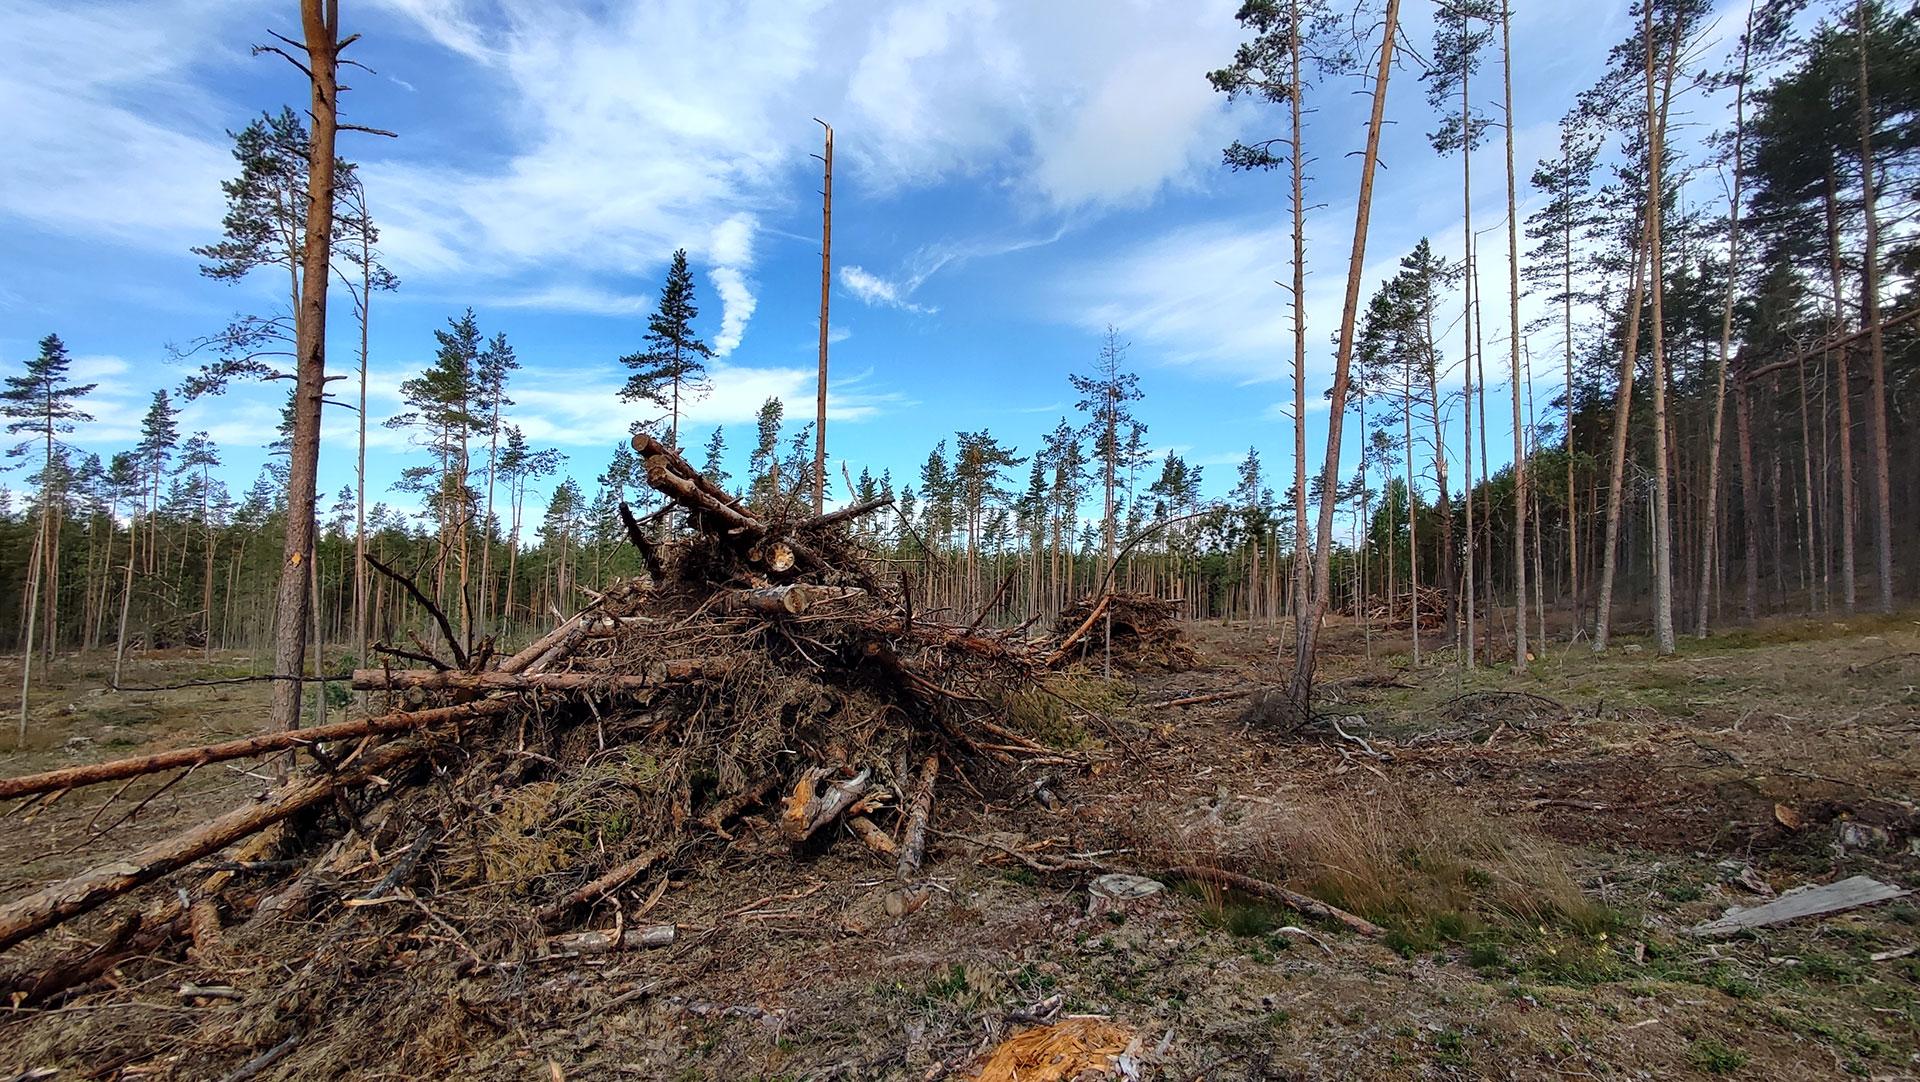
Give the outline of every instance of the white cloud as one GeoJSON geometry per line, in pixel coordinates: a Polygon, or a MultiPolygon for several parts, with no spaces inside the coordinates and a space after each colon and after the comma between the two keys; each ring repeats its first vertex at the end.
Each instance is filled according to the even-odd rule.
{"type": "Polygon", "coordinates": [[[938,308],[916,304],[908,299],[916,282],[903,283],[881,278],[858,265],[848,264],[840,268],[839,277],[841,285],[865,304],[892,307],[919,314],[934,314],[938,308]]]}
{"type": "Polygon", "coordinates": [[[650,308],[653,298],[646,294],[624,294],[588,285],[554,285],[519,293],[511,293],[493,298],[490,303],[501,307],[573,312],[612,316],[630,316],[644,313],[650,308]]]}
{"type": "Polygon", "coordinates": [[[745,333],[746,327],[757,306],[757,300],[750,288],[743,269],[752,266],[752,243],[756,222],[752,215],[735,214],[716,226],[712,233],[708,247],[709,256],[716,264],[709,276],[722,303],[722,326],[712,345],[717,357],[726,357],[738,347],[745,333]]]}

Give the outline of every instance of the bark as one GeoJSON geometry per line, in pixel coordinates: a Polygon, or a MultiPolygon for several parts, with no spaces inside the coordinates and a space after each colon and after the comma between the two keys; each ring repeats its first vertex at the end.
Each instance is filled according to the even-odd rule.
{"type": "Polygon", "coordinates": [[[1760,517],[1760,482],[1753,462],[1749,391],[1744,375],[1735,385],[1735,410],[1743,505],[1743,534],[1745,549],[1743,564],[1743,613],[1748,622],[1757,619],[1759,611],[1760,517]]]}
{"type": "Polygon", "coordinates": [[[1680,48],[1679,41],[1669,43],[1657,109],[1651,7],[1644,8],[1647,39],[1647,93],[1648,123],[1652,136],[1649,141],[1648,215],[1651,340],[1650,344],[1654,450],[1653,566],[1654,584],[1654,628],[1657,652],[1670,655],[1676,650],[1673,617],[1672,537],[1666,359],[1664,355],[1664,270],[1662,250],[1663,184],[1662,163],[1666,120],[1674,70],[1680,48]]]}
{"type": "Polygon", "coordinates": [[[371,752],[351,771],[293,782],[263,802],[246,805],[184,833],[164,838],[126,858],[100,865],[72,879],[50,885],[0,908],[0,951],[226,847],[232,843],[332,798],[337,791],[367,782],[377,774],[402,767],[423,753],[423,747],[404,742],[386,745],[371,752]]]}
{"type": "Polygon", "coordinates": [[[824,134],[821,277],[816,408],[815,449],[813,468],[813,511],[817,517],[824,509],[825,469],[828,390],[829,324],[829,303],[831,276],[831,209],[833,174],[833,128],[822,121],[824,134]]]}
{"type": "Polygon", "coordinates": [[[1308,492],[1305,422],[1306,400],[1306,325],[1304,291],[1305,262],[1302,121],[1302,77],[1299,0],[1290,0],[1289,83],[1291,201],[1292,223],[1292,273],[1294,360],[1293,364],[1295,485],[1294,504],[1295,536],[1292,574],[1294,595],[1296,651],[1303,649],[1310,638],[1308,623],[1311,618],[1309,567],[1303,556],[1309,543],[1307,506],[1308,492]]]}
{"type": "Polygon", "coordinates": [[[923,862],[938,770],[938,758],[929,755],[922,764],[908,813],[896,868],[898,878],[905,880],[917,874],[923,862]]]}
{"type": "MultiPolygon", "coordinates": [[[[301,0],[302,19],[311,90],[309,113],[312,122],[305,227],[296,322],[296,366],[284,541],[275,612],[273,671],[284,676],[303,672],[309,614],[308,563],[313,559],[321,413],[324,391],[327,302],[335,196],[339,34],[337,3],[330,0],[301,0]]],[[[273,687],[270,718],[273,728],[294,729],[300,725],[301,685],[294,681],[276,681],[273,687]]]]}
{"type": "Polygon", "coordinates": [[[1867,4],[1858,0],[1855,10],[1859,39],[1858,85],[1860,104],[1861,181],[1865,231],[1863,259],[1864,317],[1869,329],[1869,419],[1874,458],[1875,512],[1875,537],[1879,610],[1893,612],[1893,570],[1891,528],[1889,442],[1885,379],[1884,337],[1881,329],[1880,308],[1879,230],[1872,130],[1872,101],[1869,84],[1867,4]]]}
{"type": "Polygon", "coordinates": [[[549,673],[527,674],[495,672],[468,673],[455,671],[358,669],[351,674],[353,690],[407,690],[483,692],[510,691],[590,691],[610,694],[654,689],[664,683],[698,679],[726,673],[730,665],[717,659],[641,662],[631,667],[642,671],[625,674],[582,673],[549,673]]]}

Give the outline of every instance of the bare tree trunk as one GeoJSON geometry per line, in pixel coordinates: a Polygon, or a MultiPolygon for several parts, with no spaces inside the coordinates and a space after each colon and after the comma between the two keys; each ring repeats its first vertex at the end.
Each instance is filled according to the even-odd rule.
{"type": "Polygon", "coordinates": [[[824,175],[822,214],[822,249],[815,443],[813,490],[813,510],[816,515],[823,513],[824,505],[828,380],[829,328],[829,304],[831,273],[831,208],[833,169],[833,130],[831,126],[815,118],[825,130],[823,155],[824,175]]]}
{"type": "Polygon", "coordinates": [[[1759,480],[1753,462],[1749,393],[1746,381],[1743,376],[1735,383],[1735,410],[1743,505],[1743,535],[1745,542],[1745,558],[1743,562],[1743,611],[1748,622],[1757,619],[1759,610],[1760,501],[1759,480]]]}
{"type": "Polygon", "coordinates": [[[1647,38],[1647,99],[1650,127],[1654,135],[1649,141],[1649,278],[1651,289],[1651,370],[1655,472],[1653,529],[1654,621],[1656,648],[1660,654],[1672,654],[1676,648],[1673,619],[1672,536],[1666,393],[1666,372],[1663,338],[1663,290],[1662,224],[1663,186],[1662,165],[1667,105],[1671,96],[1671,82],[1681,44],[1677,41],[1670,43],[1656,116],[1651,4],[1644,9],[1647,38]]]}
{"type": "Polygon", "coordinates": [[[1727,380],[1735,300],[1741,262],[1740,238],[1745,94],[1750,67],[1750,47],[1757,0],[1750,0],[1742,40],[1741,66],[1736,89],[1734,138],[1730,192],[1727,283],[1722,306],[1722,321],[1709,443],[1701,556],[1700,589],[1698,593],[1695,631],[1698,638],[1707,638],[1709,585],[1716,560],[1715,535],[1727,380]]]}
{"type": "Polygon", "coordinates": [[[1510,24],[1510,4],[1502,0],[1501,14],[1507,195],[1507,227],[1509,246],[1510,326],[1510,370],[1514,449],[1515,580],[1516,602],[1514,672],[1525,671],[1529,656],[1527,641],[1527,530],[1528,486],[1525,433],[1522,416],[1521,333],[1519,306],[1518,230],[1512,89],[1512,70],[1510,24]]]}
{"type": "Polygon", "coordinates": [[[26,620],[24,626],[24,638],[21,658],[22,666],[17,742],[24,746],[29,718],[29,698],[34,657],[34,637],[36,629],[44,548],[46,511],[43,499],[39,528],[36,532],[27,574],[26,591],[26,620]]]}
{"type": "Polygon", "coordinates": [[[1893,570],[1891,529],[1889,444],[1885,382],[1884,340],[1880,312],[1879,230],[1872,134],[1872,102],[1869,85],[1867,4],[1857,0],[1855,10],[1859,44],[1858,87],[1860,102],[1861,183],[1865,231],[1864,264],[1864,316],[1869,329],[1869,418],[1874,449],[1875,533],[1879,604],[1881,612],[1893,611],[1893,570]]]}
{"type": "Polygon", "coordinates": [[[1647,231],[1650,224],[1643,213],[1641,236],[1633,257],[1633,274],[1623,335],[1621,371],[1615,409],[1609,489],[1604,540],[1600,553],[1601,573],[1596,605],[1592,650],[1602,653],[1608,646],[1622,512],[1625,501],[1624,478],[1629,438],[1633,382],[1637,356],[1647,254],[1647,231]]]}
{"type": "Polygon", "coordinates": [[[1407,517],[1409,532],[1410,621],[1413,665],[1417,668],[1421,665],[1419,580],[1416,505],[1414,484],[1411,395],[1412,381],[1410,377],[1404,385],[1407,393],[1403,393],[1403,426],[1406,445],[1407,517]]]}
{"type": "MultiPolygon", "coordinates": [[[[1840,542],[1843,610],[1850,615],[1855,609],[1857,600],[1855,515],[1850,378],[1847,346],[1841,345],[1831,354],[1837,358],[1838,417],[1840,474],[1840,542]]],[[[1826,173],[1824,198],[1832,317],[1828,337],[1837,337],[1844,322],[1843,303],[1844,296],[1836,184],[1833,166],[1830,162],[1826,173]]]]}
{"type": "Polygon", "coordinates": [[[1296,719],[1304,721],[1308,714],[1318,633],[1329,591],[1332,524],[1337,496],[1341,443],[1373,191],[1393,51],[1398,30],[1399,0],[1387,0],[1358,194],[1354,235],[1346,284],[1331,395],[1327,444],[1315,542],[1315,564],[1306,635],[1296,653],[1295,671],[1287,694],[1296,719]]]}
{"type": "Polygon", "coordinates": [[[1305,261],[1302,120],[1302,82],[1300,16],[1298,0],[1289,0],[1289,87],[1292,242],[1292,273],[1294,358],[1293,363],[1295,491],[1293,500],[1295,539],[1292,573],[1296,652],[1308,642],[1312,607],[1308,600],[1311,590],[1308,562],[1303,558],[1309,538],[1307,509],[1308,495],[1305,422],[1306,398],[1306,320],[1304,294],[1305,261]]]}
{"type": "MultiPolygon", "coordinates": [[[[1471,192],[1472,127],[1469,94],[1470,72],[1463,67],[1460,79],[1461,84],[1463,251],[1463,422],[1465,533],[1463,548],[1463,585],[1461,603],[1464,610],[1465,633],[1461,656],[1464,669],[1475,669],[1478,631],[1476,605],[1476,542],[1473,393],[1474,389],[1474,314],[1478,310],[1477,299],[1478,288],[1475,238],[1472,225],[1471,192]]],[[[1460,11],[1462,33],[1467,30],[1465,10],[1460,11]]]]}

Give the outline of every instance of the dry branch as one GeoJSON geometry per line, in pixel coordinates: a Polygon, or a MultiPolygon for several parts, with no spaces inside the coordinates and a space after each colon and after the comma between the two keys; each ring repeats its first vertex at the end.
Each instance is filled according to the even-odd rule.
{"type": "Polygon", "coordinates": [[[371,752],[351,771],[294,783],[263,802],[240,807],[190,831],[159,840],[127,858],[102,865],[0,907],[0,951],[216,851],[331,798],[339,790],[364,783],[381,772],[403,766],[424,753],[421,745],[404,742],[386,745],[371,752]]]}
{"type": "Polygon", "coordinates": [[[938,757],[928,755],[922,764],[908,814],[897,867],[898,878],[907,879],[917,874],[923,862],[938,766],[938,757]]]}
{"type": "Polygon", "coordinates": [[[1383,928],[1347,911],[1268,881],[1204,866],[1175,866],[1167,869],[1164,874],[1169,877],[1210,883],[1247,894],[1278,902],[1309,916],[1338,923],[1361,935],[1376,937],[1385,934],[1383,928]]]}
{"type": "Polygon", "coordinates": [[[306,729],[271,732],[221,743],[189,747],[149,755],[65,768],[36,774],[0,780],[0,799],[60,790],[235,759],[253,757],[291,748],[374,735],[396,733],[508,713],[512,705],[506,700],[486,700],[445,707],[390,714],[306,729]]]}

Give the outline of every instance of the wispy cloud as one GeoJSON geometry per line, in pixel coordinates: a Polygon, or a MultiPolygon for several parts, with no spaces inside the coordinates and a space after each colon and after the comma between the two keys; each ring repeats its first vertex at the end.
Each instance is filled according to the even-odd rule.
{"type": "Polygon", "coordinates": [[[935,307],[920,305],[909,300],[915,283],[890,280],[871,273],[861,266],[849,264],[840,268],[839,277],[841,286],[865,304],[895,308],[918,314],[934,314],[939,310],[935,307]]]}

